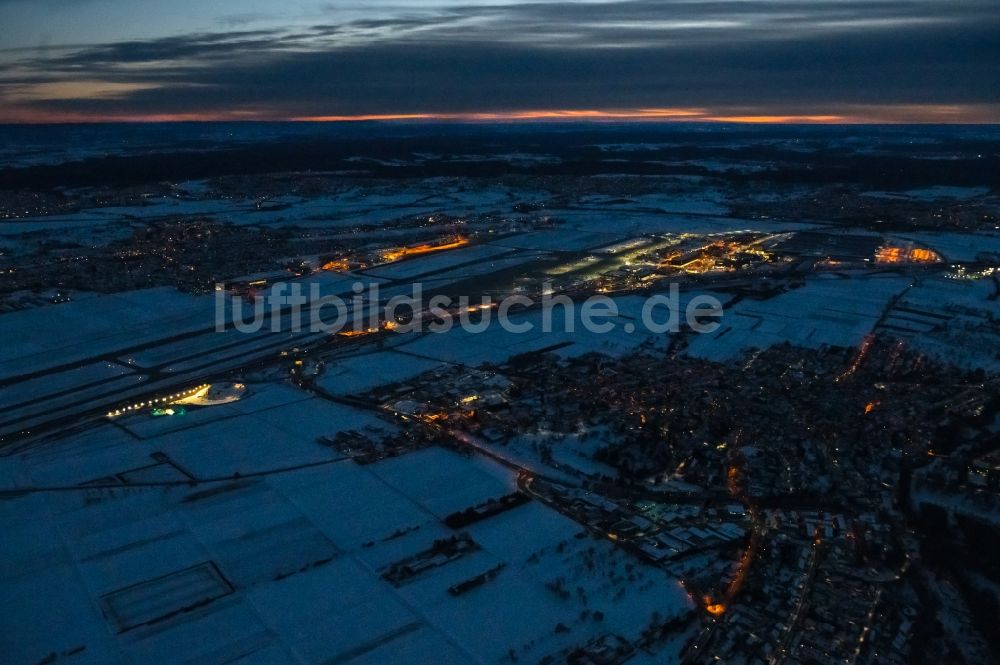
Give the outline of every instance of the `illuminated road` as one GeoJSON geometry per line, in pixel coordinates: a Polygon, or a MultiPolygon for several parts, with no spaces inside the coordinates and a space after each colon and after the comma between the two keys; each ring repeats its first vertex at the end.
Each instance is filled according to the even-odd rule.
{"type": "Polygon", "coordinates": [[[793,611],[780,641],[769,661],[769,665],[777,665],[783,662],[792,647],[791,643],[808,603],[808,597],[815,577],[816,567],[818,563],[821,545],[817,539],[814,543],[809,564],[805,576],[805,580],[798,603],[793,611]]]}

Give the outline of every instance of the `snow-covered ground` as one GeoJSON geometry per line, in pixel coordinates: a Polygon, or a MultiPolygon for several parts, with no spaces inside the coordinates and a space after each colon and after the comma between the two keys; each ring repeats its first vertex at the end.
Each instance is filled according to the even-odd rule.
{"type": "Polygon", "coordinates": [[[1000,370],[1000,332],[996,323],[1000,315],[1000,301],[993,299],[996,287],[991,279],[966,280],[934,278],[923,280],[907,292],[884,320],[884,331],[904,339],[914,348],[942,362],[969,369],[1000,370]]]}
{"type": "MultiPolygon", "coordinates": [[[[326,360],[317,381],[326,398],[281,382],[250,381],[240,400],[157,418],[143,411],[82,427],[0,458],[0,490],[7,490],[0,505],[2,587],[0,605],[12,609],[0,623],[3,663],[185,661],[259,663],[507,663],[562,659],[568,651],[609,632],[634,641],[648,624],[687,613],[692,602],[671,574],[646,564],[541,503],[530,501],[461,529],[476,545],[467,553],[394,584],[382,576],[389,569],[458,534],[444,518],[517,490],[513,472],[490,459],[433,446],[363,466],[343,458],[322,440],[344,431],[396,434],[396,426],[351,397],[403,382],[446,364],[477,366],[547,349],[563,357],[595,352],[618,357],[642,347],[663,349],[670,337],[643,329],[641,297],[617,297],[611,332],[588,332],[577,317],[570,333],[558,308],[553,332],[545,332],[540,311],[512,315],[527,332],[507,331],[495,322],[478,331],[399,335],[326,360]],[[492,570],[492,578],[466,589],[458,586],[492,570]]],[[[128,394],[158,387],[154,382],[241,367],[307,339],[286,333],[248,338],[237,332],[185,335],[214,328],[215,300],[154,288],[3,315],[0,378],[39,373],[61,364],[70,367],[0,388],[0,409],[25,423],[116,389],[128,394]]],[[[967,367],[1000,368],[992,283],[857,273],[846,277],[827,273],[765,301],[746,298],[726,311],[717,333],[693,336],[686,353],[719,361],[784,342],[808,347],[857,345],[873,329],[891,331],[932,356],[967,367]]],[[[498,213],[510,217],[517,201],[548,201],[545,191],[445,178],[380,187],[355,187],[311,199],[288,195],[262,202],[207,198],[205,183],[184,183],[192,198],[156,197],[143,206],[110,207],[4,224],[2,240],[18,243],[26,231],[60,232],[67,238],[109,237],[164,215],[205,214],[230,223],[324,227],[337,234],[411,215],[498,213]]],[[[565,223],[529,233],[482,235],[474,245],[371,268],[367,281],[427,279],[434,286],[526,264],[562,252],[594,250],[655,233],[710,233],[807,229],[813,224],[728,218],[724,193],[710,187],[698,192],[639,194],[623,199],[589,194],[540,209],[565,223]]],[[[557,434],[541,426],[503,443],[481,443],[498,457],[575,482],[582,476],[612,472],[592,457],[605,442],[600,431],[557,434]],[[540,446],[549,446],[558,471],[544,470],[540,446]]],[[[996,235],[904,234],[957,262],[1000,250],[996,235]]],[[[897,195],[927,200],[975,198],[984,190],[933,188],[897,195]]],[[[355,276],[320,272],[323,293],[347,293],[355,276]]],[[[382,294],[409,293],[409,284],[395,284],[382,294]]],[[[675,658],[677,644],[661,647],[663,660],[675,658]]]]}
{"type": "Polygon", "coordinates": [[[376,352],[365,352],[360,355],[337,359],[328,363],[323,374],[318,380],[319,385],[330,393],[340,395],[363,393],[384,385],[403,382],[425,372],[439,367],[441,363],[437,361],[397,352],[390,349],[376,352]]]}
{"type": "Polygon", "coordinates": [[[5,314],[0,320],[4,343],[0,351],[0,378],[46,369],[51,366],[97,355],[199,329],[210,329],[214,324],[214,302],[212,296],[194,296],[181,293],[171,288],[157,288],[94,297],[50,307],[33,309],[5,314]]]}
{"type": "Polygon", "coordinates": [[[433,447],[366,466],[338,459],[314,437],[350,429],[393,427],[363,411],[323,401],[285,385],[250,384],[243,400],[170,418],[132,416],[119,427],[106,424],[0,460],[2,487],[26,490],[0,503],[5,545],[0,555],[5,575],[0,600],[14,611],[0,624],[5,664],[35,663],[72,654],[74,662],[135,663],[188,661],[278,663],[414,663],[511,662],[511,655],[533,661],[574,648],[610,631],[634,640],[654,618],[662,621],[689,611],[691,603],[675,579],[638,561],[607,541],[582,534],[579,525],[533,501],[465,528],[475,550],[395,585],[381,576],[388,567],[456,534],[441,518],[515,490],[513,473],[489,461],[433,447]],[[448,589],[492,569],[496,577],[456,595],[448,589]]]}
{"type": "Polygon", "coordinates": [[[580,231],[593,233],[608,232],[610,228],[621,237],[654,233],[720,233],[740,231],[751,231],[776,232],[815,228],[815,224],[800,222],[793,223],[770,220],[746,220],[714,215],[709,212],[702,214],[684,214],[676,212],[657,213],[646,210],[631,210],[627,208],[611,211],[580,208],[568,209],[553,209],[551,213],[566,221],[566,227],[580,231]]]}
{"type": "Polygon", "coordinates": [[[912,282],[908,278],[881,275],[864,278],[847,279],[834,276],[809,279],[804,286],[763,301],[745,300],[725,310],[720,329],[713,333],[695,336],[687,350],[690,355],[720,361],[731,359],[752,348],[763,349],[785,342],[810,348],[826,345],[849,347],[856,346],[874,327],[894,296],[902,292],[912,282]]]}
{"type": "Polygon", "coordinates": [[[1000,254],[1000,233],[941,233],[925,232],[918,233],[893,234],[893,236],[912,241],[935,250],[947,261],[975,261],[980,254],[1000,254]]]}
{"type": "Polygon", "coordinates": [[[508,248],[496,247],[489,245],[478,245],[444,251],[375,267],[367,271],[368,274],[387,279],[412,279],[465,264],[484,263],[510,252],[508,248]]]}
{"type": "MultiPolygon", "coordinates": [[[[640,321],[641,306],[638,298],[622,298],[614,301],[622,303],[618,315],[593,320],[601,324],[611,324],[612,328],[606,332],[591,331],[584,327],[579,307],[571,318],[572,330],[568,328],[565,310],[559,306],[553,307],[550,326],[541,311],[519,312],[513,308],[509,317],[510,329],[506,329],[499,323],[496,311],[492,313],[490,322],[481,331],[467,329],[456,324],[450,331],[441,333],[427,333],[416,339],[403,338],[393,347],[399,352],[437,361],[477,366],[485,362],[501,363],[516,355],[550,349],[564,356],[596,352],[619,357],[645,344],[666,344],[665,336],[647,331],[640,321]]],[[[666,315],[659,311],[654,317],[658,321],[666,315]]],[[[686,296],[680,301],[683,308],[691,296],[686,296]]]]}

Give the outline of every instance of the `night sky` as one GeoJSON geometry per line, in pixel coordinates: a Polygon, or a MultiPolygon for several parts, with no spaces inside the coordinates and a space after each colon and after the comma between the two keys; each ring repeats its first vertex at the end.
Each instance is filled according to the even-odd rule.
{"type": "Polygon", "coordinates": [[[566,117],[839,122],[1000,122],[1000,0],[640,0],[620,2],[482,2],[434,0],[279,2],[255,0],[0,0],[0,121],[349,118],[388,117],[499,119],[566,117]]]}

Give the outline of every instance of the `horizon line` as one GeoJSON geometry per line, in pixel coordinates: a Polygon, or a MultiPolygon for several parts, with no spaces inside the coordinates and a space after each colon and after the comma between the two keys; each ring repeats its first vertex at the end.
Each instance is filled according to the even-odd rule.
{"type": "Polygon", "coordinates": [[[257,111],[241,111],[206,113],[172,113],[122,114],[99,116],[75,113],[51,114],[18,114],[6,119],[0,116],[0,125],[16,126],[126,124],[253,122],[262,123],[344,123],[456,124],[605,123],[668,123],[756,125],[953,125],[988,126],[1000,124],[1000,116],[995,108],[955,105],[891,105],[885,106],[855,107],[840,113],[781,113],[743,108],[713,110],[701,108],[562,109],[544,109],[477,112],[431,112],[342,114],[283,116],[257,111]]]}

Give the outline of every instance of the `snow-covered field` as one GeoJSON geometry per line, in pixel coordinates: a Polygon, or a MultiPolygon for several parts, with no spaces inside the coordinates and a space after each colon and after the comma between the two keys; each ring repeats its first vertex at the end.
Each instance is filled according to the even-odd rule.
{"type": "MultiPolygon", "coordinates": [[[[445,518],[518,490],[514,471],[493,459],[432,446],[364,465],[345,458],[325,440],[340,432],[395,435],[399,428],[358,396],[450,364],[476,367],[546,350],[565,358],[593,352],[620,357],[641,348],[665,349],[671,337],[646,330],[641,321],[644,297],[616,297],[610,332],[587,331],[576,315],[570,332],[558,307],[549,333],[540,311],[516,312],[510,320],[527,331],[504,330],[495,320],[480,331],[390,335],[373,345],[360,337],[324,356],[314,392],[282,380],[293,359],[278,353],[327,335],[214,333],[215,299],[163,288],[84,298],[60,305],[5,314],[1,319],[0,380],[25,374],[20,384],[0,387],[0,411],[24,428],[87,403],[99,406],[196,377],[201,381],[267,358],[286,365],[253,366],[241,400],[159,417],[144,411],[92,422],[0,457],[0,526],[3,530],[0,641],[2,663],[115,662],[350,663],[506,663],[562,662],[568,652],[608,633],[635,641],[649,624],[687,613],[693,604],[677,580],[536,500],[456,529],[445,518]],[[475,545],[422,571],[412,562],[459,534],[475,545]],[[402,581],[386,577],[387,570],[401,562],[416,572],[402,581]]],[[[0,240],[17,244],[31,231],[64,233],[67,240],[119,235],[136,225],[174,215],[205,215],[236,224],[329,228],[332,235],[415,215],[498,213],[497,233],[481,232],[469,246],[376,266],[356,279],[392,284],[381,295],[408,294],[411,279],[437,286],[655,234],[791,231],[815,225],[730,218],[727,197],[712,184],[699,192],[567,196],[554,201],[552,192],[447,178],[342,190],[309,199],[287,194],[268,200],[209,198],[205,183],[183,183],[189,197],[152,197],[147,205],[103,208],[2,224],[0,240]],[[543,202],[537,213],[559,222],[524,234],[519,202],[543,202]]],[[[875,329],[893,333],[935,358],[969,368],[1000,369],[993,283],[860,272],[810,275],[803,285],[762,301],[747,296],[726,310],[716,333],[691,336],[686,354],[721,361],[786,342],[805,347],[854,346],[875,329]]],[[[577,484],[587,475],[614,473],[593,458],[608,434],[598,428],[562,434],[539,424],[502,443],[481,443],[495,458],[577,484]],[[543,445],[557,465],[552,471],[540,460],[543,445]]],[[[957,262],[1000,250],[996,234],[917,233],[900,235],[957,262]]],[[[985,190],[940,187],[885,196],[933,201],[981,198],[985,190]]],[[[324,293],[348,294],[356,275],[327,272],[312,276],[324,293]]],[[[303,372],[320,367],[310,355],[303,372]]],[[[726,165],[705,160],[701,165],[716,170],[726,165]]],[[[680,297],[682,311],[697,292],[680,297]]]]}
{"type": "Polygon", "coordinates": [[[428,359],[477,367],[484,362],[501,363],[516,355],[552,348],[561,355],[579,355],[590,352],[598,352],[614,356],[625,354],[646,343],[665,343],[664,337],[647,331],[638,319],[639,315],[633,298],[626,298],[617,316],[593,320],[603,324],[610,324],[614,327],[607,332],[589,331],[583,326],[579,307],[571,319],[572,332],[568,328],[563,307],[554,307],[551,313],[551,326],[547,325],[543,312],[535,310],[520,314],[514,307],[509,317],[510,330],[501,326],[494,311],[490,322],[481,331],[468,329],[455,325],[450,331],[442,333],[427,333],[416,339],[402,339],[395,347],[398,351],[428,359]]]}
{"type": "Polygon", "coordinates": [[[3,486],[30,490],[0,503],[6,543],[0,555],[5,575],[0,601],[19,609],[0,623],[5,663],[38,663],[53,654],[73,654],[74,661],[96,663],[206,660],[211,662],[308,663],[512,662],[511,655],[533,661],[580,646],[609,631],[634,640],[654,617],[661,621],[688,611],[691,603],[675,579],[634,559],[607,541],[583,534],[579,526],[539,503],[530,502],[466,527],[475,550],[395,585],[381,577],[386,568],[456,534],[440,518],[515,490],[513,473],[492,462],[433,447],[366,466],[339,460],[314,437],[349,429],[392,426],[352,407],[323,402],[286,385],[250,385],[244,400],[171,418],[131,417],[122,428],[105,425],[0,461],[3,486]],[[456,595],[449,588],[495,569],[495,578],[456,595]]]}
{"type": "Polygon", "coordinates": [[[905,294],[884,320],[885,332],[905,339],[912,347],[942,362],[969,369],[1000,370],[1000,333],[995,322],[1000,315],[1000,301],[990,299],[996,291],[991,279],[982,279],[975,281],[933,278],[921,281],[905,294]]]}
{"type": "Polygon", "coordinates": [[[487,263],[491,260],[510,252],[510,249],[488,245],[478,245],[444,251],[424,256],[420,256],[372,268],[367,273],[384,279],[412,279],[465,264],[487,263]]]}
{"type": "Polygon", "coordinates": [[[610,230],[603,232],[588,231],[584,232],[573,229],[561,228],[557,229],[549,229],[514,235],[496,240],[491,242],[492,245],[511,248],[524,249],[566,251],[579,251],[596,248],[613,242],[622,236],[610,230]]]}
{"type": "Polygon", "coordinates": [[[894,236],[913,241],[931,248],[940,253],[945,261],[974,261],[981,254],[991,253],[1000,255],[1000,233],[989,234],[985,233],[970,234],[954,233],[939,233],[925,232],[918,233],[893,234],[894,236]]]}
{"type": "Polygon", "coordinates": [[[385,350],[378,352],[367,352],[363,354],[346,358],[339,358],[327,364],[325,371],[318,381],[321,387],[333,394],[347,394],[362,393],[383,385],[403,382],[411,378],[440,366],[440,362],[389,350],[385,350]]]}
{"type": "Polygon", "coordinates": [[[88,298],[55,306],[9,313],[0,318],[0,328],[3,332],[4,344],[0,350],[0,378],[43,369],[59,364],[97,355],[195,330],[211,328],[214,324],[214,302],[211,296],[194,296],[181,293],[171,288],[157,288],[88,298]]]}
{"type": "Polygon", "coordinates": [[[851,279],[834,277],[809,279],[804,286],[763,301],[745,300],[725,310],[721,327],[714,333],[695,336],[687,350],[690,355],[720,361],[731,359],[752,348],[763,349],[785,342],[810,348],[817,348],[824,345],[849,347],[856,346],[872,330],[893,297],[903,291],[912,281],[906,278],[885,275],[851,279]]]}
{"type": "Polygon", "coordinates": [[[911,199],[925,201],[944,201],[967,200],[987,195],[991,189],[987,187],[967,187],[938,185],[927,187],[911,189],[901,192],[871,191],[864,195],[880,198],[899,199],[911,199]]]}
{"type": "Polygon", "coordinates": [[[129,368],[111,362],[98,362],[57,373],[53,373],[0,388],[0,409],[6,409],[26,401],[39,401],[51,395],[80,386],[108,381],[132,373],[129,368]]]}
{"type": "Polygon", "coordinates": [[[612,231],[622,237],[654,233],[722,233],[740,231],[780,232],[814,228],[815,224],[803,222],[783,222],[771,220],[747,220],[718,216],[713,213],[697,214],[686,214],[674,212],[657,213],[646,210],[632,210],[626,209],[613,211],[581,209],[556,209],[551,212],[566,221],[566,227],[585,232],[597,233],[612,231]]]}

